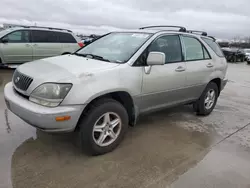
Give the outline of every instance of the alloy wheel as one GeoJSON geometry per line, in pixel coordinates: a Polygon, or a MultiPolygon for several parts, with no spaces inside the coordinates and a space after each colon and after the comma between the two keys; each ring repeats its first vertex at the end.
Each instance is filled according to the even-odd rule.
{"type": "Polygon", "coordinates": [[[118,137],[121,131],[122,124],[121,119],[118,114],[112,112],[108,112],[100,116],[100,118],[96,121],[94,125],[92,134],[94,142],[98,145],[98,146],[103,147],[107,146],[113,143],[118,137]]]}
{"type": "Polygon", "coordinates": [[[207,110],[211,109],[215,101],[215,90],[214,89],[210,89],[210,91],[209,89],[206,95],[204,103],[205,107],[207,110]]]}

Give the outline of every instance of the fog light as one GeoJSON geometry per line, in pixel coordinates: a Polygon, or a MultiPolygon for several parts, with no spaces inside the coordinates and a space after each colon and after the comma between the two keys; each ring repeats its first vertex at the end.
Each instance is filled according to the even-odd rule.
{"type": "Polygon", "coordinates": [[[66,121],[71,119],[71,116],[60,116],[55,118],[57,122],[58,121],[66,121]]]}

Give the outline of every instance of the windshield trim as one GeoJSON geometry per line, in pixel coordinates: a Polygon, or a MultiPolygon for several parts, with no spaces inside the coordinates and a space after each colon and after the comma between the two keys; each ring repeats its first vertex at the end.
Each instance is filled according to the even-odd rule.
{"type": "MultiPolygon", "coordinates": [[[[149,36],[142,44],[138,46],[138,47],[135,51],[128,59],[123,62],[117,63],[119,62],[111,61],[112,63],[123,64],[127,63],[141,48],[150,38],[153,38],[151,37],[155,35],[154,34],[149,32],[139,32],[141,31],[136,32],[132,31],[133,32],[129,31],[118,31],[116,32],[111,32],[104,35],[97,39],[91,43],[89,44],[91,44],[108,35],[114,33],[129,33],[134,34],[139,33],[144,34],[148,34],[149,36]]],[[[83,47],[74,52],[73,54],[77,53],[79,51],[85,47],[84,45],[83,47]]],[[[88,46],[87,44],[86,46],[88,46]]]]}
{"type": "Polygon", "coordinates": [[[5,30],[0,31],[0,38],[4,37],[11,32],[11,31],[7,29],[3,29],[5,30]]]}

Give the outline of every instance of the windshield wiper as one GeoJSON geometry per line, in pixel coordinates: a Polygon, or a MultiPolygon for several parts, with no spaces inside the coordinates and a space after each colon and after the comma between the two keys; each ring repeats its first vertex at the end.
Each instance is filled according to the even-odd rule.
{"type": "Polygon", "coordinates": [[[76,52],[77,53],[72,53],[71,55],[81,56],[82,57],[87,57],[85,55],[81,54],[80,54],[76,52]]]}
{"type": "Polygon", "coordinates": [[[75,55],[85,57],[91,57],[92,59],[96,59],[108,62],[112,62],[110,60],[106,59],[101,56],[96,55],[92,54],[86,54],[74,53],[75,55]]]}

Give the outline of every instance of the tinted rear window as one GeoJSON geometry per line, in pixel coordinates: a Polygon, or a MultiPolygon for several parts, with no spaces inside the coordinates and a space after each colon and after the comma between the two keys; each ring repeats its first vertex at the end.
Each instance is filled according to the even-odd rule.
{"type": "Polygon", "coordinates": [[[71,34],[67,33],[57,32],[57,34],[56,34],[58,37],[60,43],[76,43],[76,40],[75,39],[71,34]]]}
{"type": "Polygon", "coordinates": [[[207,44],[208,44],[209,47],[220,57],[224,57],[224,55],[221,49],[217,43],[211,39],[203,38],[202,36],[203,41],[207,44]]]}
{"type": "Polygon", "coordinates": [[[51,31],[34,30],[33,30],[32,33],[32,40],[33,42],[42,43],[56,43],[58,42],[57,37],[55,34],[55,32],[51,31]]]}

